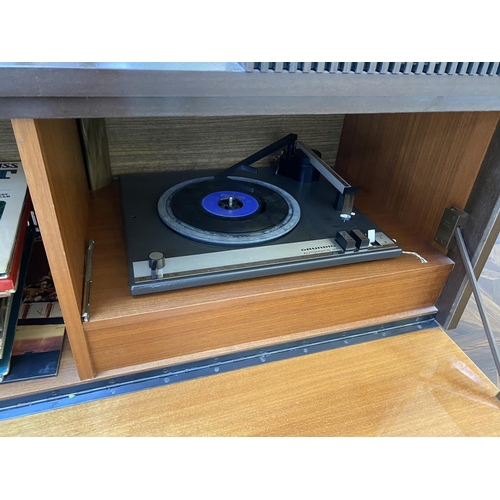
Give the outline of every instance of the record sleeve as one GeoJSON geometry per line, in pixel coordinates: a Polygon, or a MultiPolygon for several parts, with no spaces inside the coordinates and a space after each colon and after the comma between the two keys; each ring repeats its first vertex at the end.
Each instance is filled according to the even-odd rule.
{"type": "Polygon", "coordinates": [[[6,296],[15,292],[17,288],[22,254],[24,246],[26,233],[29,217],[30,210],[32,206],[28,193],[20,222],[9,271],[4,275],[0,277],[0,297],[6,296]]]}
{"type": "Polygon", "coordinates": [[[26,197],[27,189],[27,183],[21,163],[17,162],[15,163],[0,163],[0,199],[1,203],[0,212],[0,278],[8,276],[12,268],[13,258],[19,231],[21,218],[26,197]]]}

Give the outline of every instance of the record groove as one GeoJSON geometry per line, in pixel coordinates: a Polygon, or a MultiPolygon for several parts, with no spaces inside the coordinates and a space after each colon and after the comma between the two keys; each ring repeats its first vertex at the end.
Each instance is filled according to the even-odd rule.
{"type": "Polygon", "coordinates": [[[226,245],[256,244],[276,239],[290,232],[300,221],[300,207],[297,201],[288,193],[282,189],[266,182],[242,177],[231,177],[228,184],[210,177],[199,178],[180,183],[165,191],[158,201],[158,213],[162,221],[173,230],[184,236],[201,242],[226,245]],[[237,187],[232,186],[231,180],[238,183],[237,187]],[[249,188],[246,193],[245,186],[249,188]]]}

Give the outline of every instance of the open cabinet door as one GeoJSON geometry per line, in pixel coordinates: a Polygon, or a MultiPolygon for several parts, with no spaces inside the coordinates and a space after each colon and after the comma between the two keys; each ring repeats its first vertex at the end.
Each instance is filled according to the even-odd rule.
{"type": "MultiPolygon", "coordinates": [[[[476,278],[478,279],[489,257],[500,231],[500,126],[498,123],[492,138],[464,210],[470,216],[463,230],[464,239],[467,247],[476,278]]],[[[456,328],[471,296],[472,292],[458,248],[453,248],[448,255],[456,264],[452,272],[437,304],[439,311],[437,319],[447,330],[456,328]]]]}
{"type": "MultiPolygon", "coordinates": [[[[479,276],[490,253],[499,231],[500,195],[500,132],[498,112],[460,113],[410,113],[346,116],[335,169],[354,185],[360,185],[369,196],[373,196],[379,205],[388,209],[417,235],[438,248],[435,237],[445,208],[456,207],[470,215],[463,232],[475,273],[479,276]]],[[[436,320],[448,330],[456,327],[471,294],[458,249],[449,251],[448,255],[456,264],[436,305],[439,312],[436,320]]]]}
{"type": "Polygon", "coordinates": [[[391,337],[269,363],[192,380],[151,389],[0,423],[0,435],[175,436],[500,436],[500,402],[496,397],[498,390],[438,326],[391,337]]]}

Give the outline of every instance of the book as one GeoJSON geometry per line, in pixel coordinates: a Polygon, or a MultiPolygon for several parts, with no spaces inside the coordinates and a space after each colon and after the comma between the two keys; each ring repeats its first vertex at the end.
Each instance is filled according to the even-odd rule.
{"type": "Polygon", "coordinates": [[[53,376],[57,376],[62,351],[65,332],[65,324],[47,324],[45,325],[30,325],[18,326],[16,329],[10,361],[10,368],[8,373],[4,375],[2,383],[7,383],[38,378],[53,376]]]}
{"type": "Polygon", "coordinates": [[[11,163],[0,163],[0,201],[2,202],[0,208],[0,278],[6,278],[9,274],[11,270],[16,247],[16,243],[19,239],[19,230],[21,226],[21,219],[26,198],[27,190],[27,183],[21,163],[17,162],[11,163]]]}
{"type": "Polygon", "coordinates": [[[8,372],[4,373],[2,383],[7,383],[57,375],[62,351],[65,332],[65,326],[41,236],[35,235],[31,247],[31,252],[28,265],[24,272],[24,282],[22,291],[18,290],[21,294],[17,315],[18,319],[12,346],[8,372]]]}
{"type": "Polygon", "coordinates": [[[17,240],[15,243],[10,270],[4,275],[0,277],[0,297],[9,295],[16,291],[19,274],[20,265],[26,231],[29,223],[29,218],[32,206],[28,193],[26,196],[26,200],[20,222],[19,230],[17,236],[17,240]]]}
{"type": "Polygon", "coordinates": [[[63,323],[62,313],[59,304],[57,295],[43,243],[42,238],[36,235],[32,245],[31,255],[26,274],[21,303],[19,310],[18,325],[25,325],[58,324],[63,323]]]}
{"type": "Polygon", "coordinates": [[[3,356],[4,349],[10,314],[13,299],[12,295],[8,295],[10,296],[4,298],[0,298],[0,360],[3,356]]]}
{"type": "Polygon", "coordinates": [[[19,285],[15,293],[11,295],[11,303],[7,321],[7,326],[3,340],[3,354],[0,360],[0,383],[10,370],[10,363],[18,319],[19,311],[21,304],[23,293],[24,282],[30,258],[32,243],[32,236],[33,232],[30,229],[26,234],[21,261],[19,279],[19,285]]]}

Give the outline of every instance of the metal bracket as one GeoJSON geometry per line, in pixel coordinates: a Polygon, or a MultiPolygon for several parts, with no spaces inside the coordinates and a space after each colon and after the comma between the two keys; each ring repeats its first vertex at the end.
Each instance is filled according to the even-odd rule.
{"type": "Polygon", "coordinates": [[[82,313],[82,318],[83,322],[89,322],[90,298],[90,291],[92,280],[92,264],[93,258],[94,240],[89,240],[88,247],[85,256],[84,273],[85,277],[84,282],[83,298],[82,313]]]}
{"type": "Polygon", "coordinates": [[[461,210],[455,207],[450,208],[446,208],[443,215],[436,233],[434,240],[446,249],[450,249],[454,248],[456,244],[455,237],[455,232],[457,228],[464,226],[468,218],[468,214],[461,210]]]}

